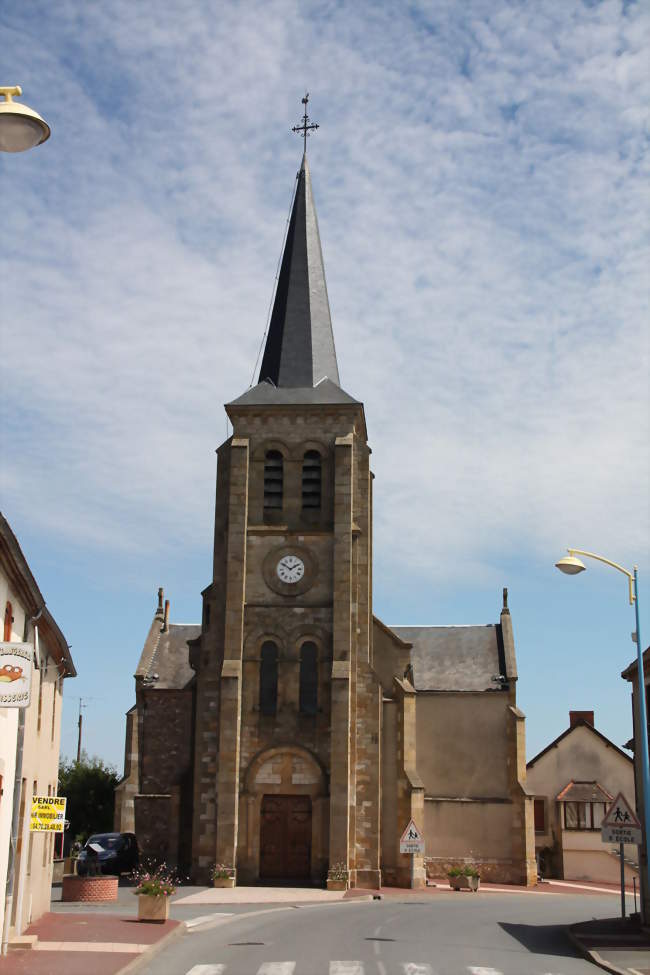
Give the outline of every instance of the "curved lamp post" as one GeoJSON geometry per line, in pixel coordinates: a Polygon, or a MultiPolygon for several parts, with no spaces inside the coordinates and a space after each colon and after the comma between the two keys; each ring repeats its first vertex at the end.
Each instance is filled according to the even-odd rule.
{"type": "MultiPolygon", "coordinates": [[[[560,559],[555,565],[562,572],[569,575],[576,575],[587,568],[577,556],[582,556],[596,560],[617,569],[628,578],[630,605],[635,605],[638,681],[639,721],[640,727],[644,816],[643,830],[646,850],[646,890],[650,893],[650,769],[648,742],[648,730],[644,670],[643,655],[640,628],[640,620],[638,590],[638,571],[636,565],[631,572],[619,564],[597,554],[575,549],[568,549],[568,555],[560,559]]],[[[650,905],[646,905],[646,912],[650,909],[650,905]]]]}
{"type": "Polygon", "coordinates": [[[4,100],[0,101],[0,151],[9,152],[18,152],[25,151],[39,145],[48,139],[50,135],[50,128],[40,115],[26,105],[14,101],[14,96],[19,96],[23,93],[19,85],[18,86],[0,87],[0,96],[4,96],[4,100]]]}

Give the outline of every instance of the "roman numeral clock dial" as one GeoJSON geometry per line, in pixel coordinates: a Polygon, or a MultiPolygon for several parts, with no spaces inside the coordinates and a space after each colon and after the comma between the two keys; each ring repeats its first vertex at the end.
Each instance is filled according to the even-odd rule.
{"type": "Polygon", "coordinates": [[[280,581],[289,584],[294,584],[298,582],[303,578],[305,570],[304,562],[298,557],[294,555],[286,555],[278,561],[276,568],[276,573],[280,581]]]}

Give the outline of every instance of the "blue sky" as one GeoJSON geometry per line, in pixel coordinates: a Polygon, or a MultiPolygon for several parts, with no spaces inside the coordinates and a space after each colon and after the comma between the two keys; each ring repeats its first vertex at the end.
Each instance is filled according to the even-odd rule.
{"type": "Polygon", "coordinates": [[[593,563],[580,578],[563,578],[552,566],[568,544],[601,553],[641,572],[642,635],[650,643],[648,488],[648,135],[650,10],[643,3],[519,2],[355,3],[104,1],[98,4],[29,2],[4,11],[0,32],[4,84],[16,84],[52,127],[51,140],[33,152],[0,158],[3,198],[2,348],[11,390],[3,402],[2,507],[70,644],[80,677],[67,683],[62,750],[75,753],[77,697],[85,698],[85,746],[121,766],[125,712],[134,701],[132,677],[155,605],[156,588],[164,585],[176,623],[200,619],[200,590],[210,581],[216,445],[227,435],[223,404],[248,388],[264,327],[301,144],[289,129],[299,120],[303,92],[311,91],[310,114],[321,126],[309,147],[342,385],[365,403],[375,473],[374,610],[386,623],[481,624],[497,620],[504,584],[510,593],[530,757],[567,726],[569,708],[594,709],[598,728],[620,745],[631,735],[629,688],[618,676],[635,652],[624,576],[593,563]]]}

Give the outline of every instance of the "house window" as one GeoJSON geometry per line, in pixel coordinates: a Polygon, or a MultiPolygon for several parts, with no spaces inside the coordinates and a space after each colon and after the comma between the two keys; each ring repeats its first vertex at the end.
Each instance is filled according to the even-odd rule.
{"type": "Polygon", "coordinates": [[[270,450],[265,454],[264,473],[264,509],[282,509],[283,503],[283,458],[281,453],[276,450],[270,450]]]}
{"type": "Polygon", "coordinates": [[[11,602],[7,601],[4,616],[4,629],[3,642],[11,642],[13,616],[13,611],[11,602]]]}
{"type": "Polygon", "coordinates": [[[302,505],[303,509],[320,509],[321,505],[321,482],[322,478],[321,465],[321,456],[316,450],[310,450],[305,453],[303,460],[302,475],[302,505]]]}
{"type": "Polygon", "coordinates": [[[307,642],[302,645],[300,653],[299,705],[300,714],[314,715],[317,713],[318,693],[318,658],[316,645],[312,642],[307,642]]]}
{"type": "Polygon", "coordinates": [[[278,649],[275,643],[269,641],[264,643],[261,649],[259,703],[260,712],[264,715],[275,715],[277,710],[278,672],[278,649]]]}
{"type": "Polygon", "coordinates": [[[534,826],[535,832],[544,833],[546,832],[545,818],[545,800],[542,798],[536,798],[534,801],[534,826]]]}
{"type": "Polygon", "coordinates": [[[564,828],[567,830],[599,830],[601,826],[607,807],[605,803],[590,802],[564,802],[564,828]]]}

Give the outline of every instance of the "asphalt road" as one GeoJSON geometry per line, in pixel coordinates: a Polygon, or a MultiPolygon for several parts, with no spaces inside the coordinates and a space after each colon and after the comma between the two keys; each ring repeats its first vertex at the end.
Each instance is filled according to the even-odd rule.
{"type": "Polygon", "coordinates": [[[594,965],[579,957],[565,934],[566,925],[595,917],[607,917],[616,914],[616,897],[551,894],[458,894],[449,892],[418,901],[387,898],[383,900],[297,907],[251,908],[251,912],[199,922],[193,930],[171,944],[140,971],[146,975],[594,975],[594,965]]]}

